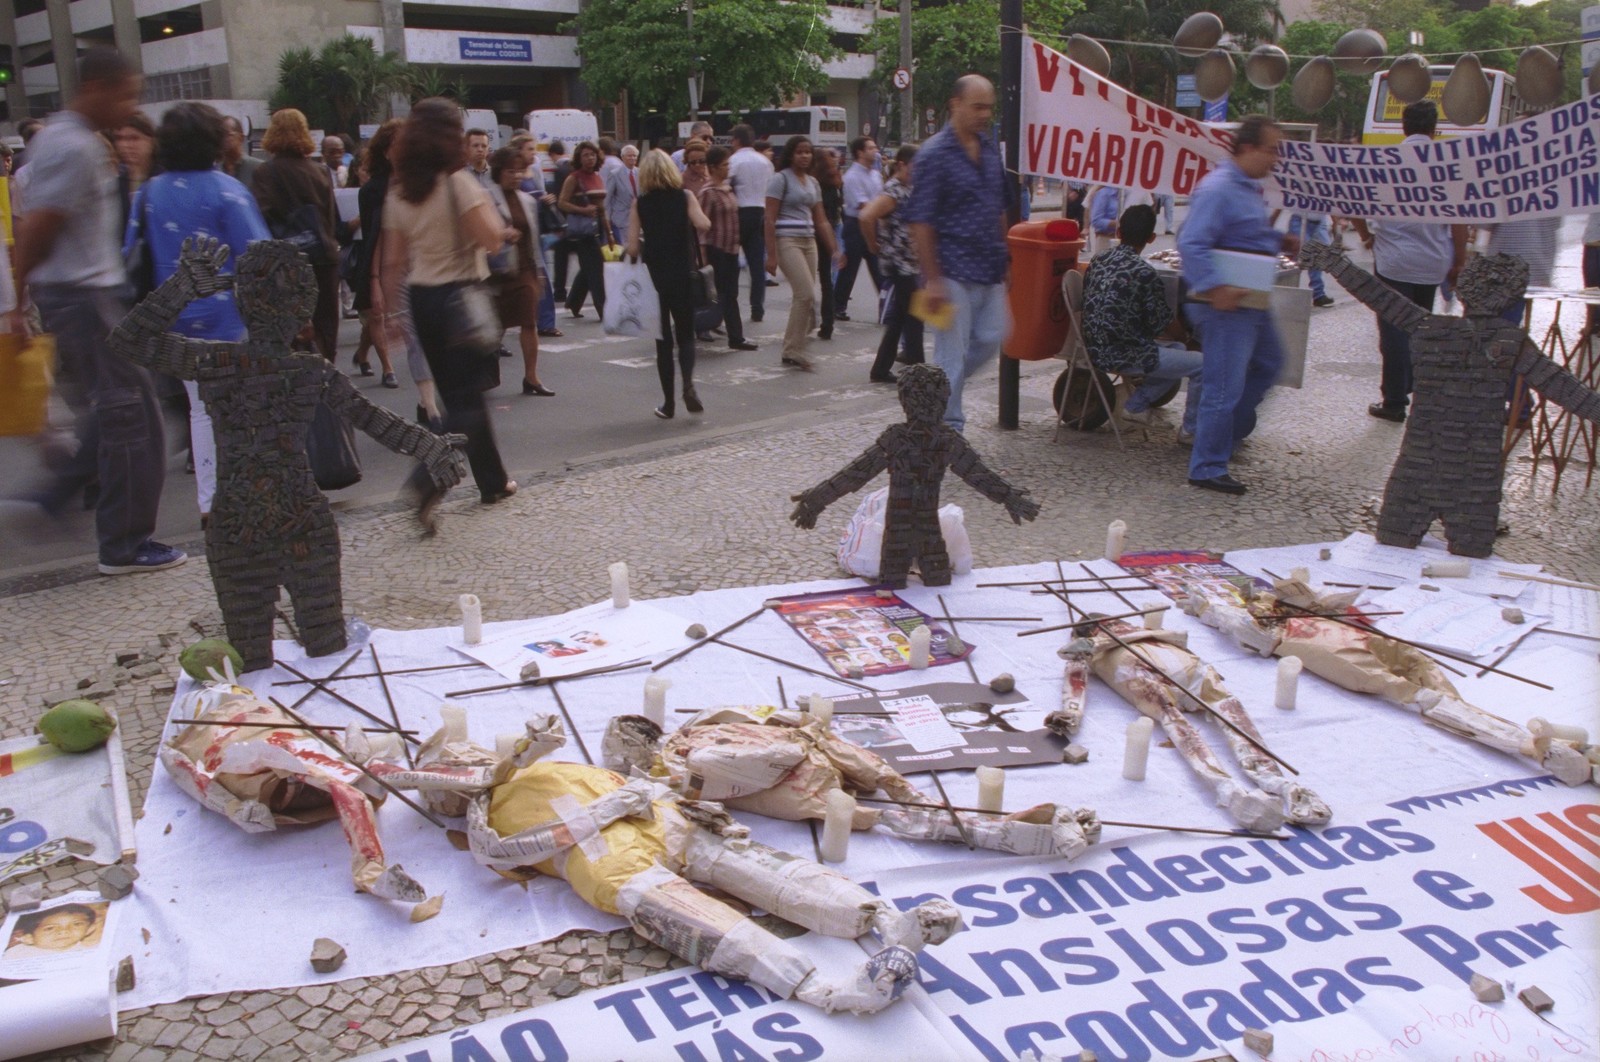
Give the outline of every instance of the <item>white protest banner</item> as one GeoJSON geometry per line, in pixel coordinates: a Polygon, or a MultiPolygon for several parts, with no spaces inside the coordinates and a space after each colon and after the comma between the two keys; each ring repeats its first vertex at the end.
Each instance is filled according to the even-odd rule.
{"type": "Polygon", "coordinates": [[[82,857],[101,864],[117,861],[121,850],[112,782],[111,760],[106,746],[83,753],[64,753],[35,736],[0,741],[0,882],[74,856],[69,839],[92,846],[82,857]]]}
{"type": "MultiPolygon", "coordinates": [[[[922,955],[921,979],[933,1002],[968,1039],[973,1056],[1004,1062],[1029,1049],[1074,1058],[1080,1049],[1124,1060],[1209,1058],[1236,1047],[1246,1028],[1306,1022],[1359,1009],[1372,994],[1445,987],[1465,1012],[1476,1003],[1466,984],[1474,971],[1505,978],[1538,956],[1558,951],[1572,959],[1539,983],[1559,1004],[1543,1017],[1561,1028],[1563,1015],[1584,1016],[1593,992],[1571,979],[1594,981],[1600,931],[1600,799],[1589,789],[1571,790],[1543,776],[1370,807],[1316,831],[1294,829],[1290,840],[1245,839],[1213,843],[1171,835],[1093,850],[1076,862],[1018,861],[910,867],[877,876],[875,886],[902,910],[937,895],[960,906],[970,929],[922,955]]],[[[1357,1057],[1342,1044],[1322,1038],[1323,1058],[1357,1057]]],[[[1372,1023],[1405,1007],[1367,1013],[1361,1036],[1370,1038],[1372,1023]]],[[[1512,1044],[1504,1057],[1540,1057],[1519,1044],[1512,1044]]]]}
{"type": "MultiPolygon", "coordinates": [[[[1600,204],[1600,94],[1482,133],[1409,145],[1359,146],[1283,141],[1279,167],[1265,183],[1271,204],[1301,213],[1450,222],[1488,223],[1594,211],[1600,204]]],[[[1021,171],[1026,174],[1154,192],[1188,195],[1210,167],[1228,155],[1231,134],[1150,102],[1097,75],[1034,39],[1024,38],[1021,171]]]]}
{"type": "MultiPolygon", "coordinates": [[[[822,1058],[859,1059],[868,1045],[880,1045],[893,1057],[928,1062],[954,1062],[970,1052],[944,1035],[938,1026],[904,998],[875,1016],[831,1015],[805,1004],[785,1002],[762,989],[690,968],[670,971],[367,1054],[355,1062],[561,1062],[568,1060],[646,1062],[725,1062],[729,1060],[801,1062],[822,1058]]],[[[855,943],[812,935],[803,939],[806,950],[824,970],[860,964],[864,953],[855,943]]]]}

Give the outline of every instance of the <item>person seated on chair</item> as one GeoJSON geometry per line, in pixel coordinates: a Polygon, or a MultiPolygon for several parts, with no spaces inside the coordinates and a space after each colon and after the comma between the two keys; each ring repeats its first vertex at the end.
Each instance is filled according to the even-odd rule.
{"type": "Polygon", "coordinates": [[[1154,267],[1143,259],[1140,252],[1155,239],[1156,213],[1149,205],[1135,205],[1124,210],[1119,222],[1120,243],[1092,260],[1084,279],[1082,334],[1093,366],[1104,372],[1144,378],[1125,402],[1122,413],[1125,419],[1139,419],[1178,381],[1189,378],[1180,439],[1192,438],[1197,417],[1202,352],[1187,349],[1178,338],[1182,327],[1167,300],[1162,282],[1154,267]]]}

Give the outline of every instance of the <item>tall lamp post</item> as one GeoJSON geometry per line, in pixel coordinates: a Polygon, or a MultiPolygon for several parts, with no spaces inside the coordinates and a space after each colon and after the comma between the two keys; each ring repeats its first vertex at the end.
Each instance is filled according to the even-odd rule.
{"type": "MultiPolygon", "coordinates": [[[[1004,162],[1008,180],[1019,184],[1021,119],[1020,112],[1022,61],[1022,40],[1023,0],[1000,0],[1000,71],[1001,137],[1004,148],[1004,162]]],[[[999,369],[998,419],[1001,428],[1015,430],[1019,425],[1020,387],[1020,361],[1001,354],[999,369]]],[[[1007,216],[1008,227],[1020,219],[1016,216],[1007,216]]],[[[1018,186],[1016,202],[1020,203],[1021,190],[1018,186]]]]}

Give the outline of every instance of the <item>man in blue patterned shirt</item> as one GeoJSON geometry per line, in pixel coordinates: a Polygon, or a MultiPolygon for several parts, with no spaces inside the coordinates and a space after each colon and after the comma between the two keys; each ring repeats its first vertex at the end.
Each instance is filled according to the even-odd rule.
{"type": "Polygon", "coordinates": [[[924,304],[931,316],[948,304],[954,311],[949,328],[934,328],[933,360],[948,376],[951,392],[943,420],[959,433],[965,424],[962,400],[965,380],[997,355],[1010,326],[1005,287],[1008,259],[1006,236],[1006,177],[995,140],[989,135],[996,99],[994,86],[980,75],[967,75],[956,81],[949,124],[921,147],[916,159],[916,177],[906,211],[924,285],[924,304]]]}
{"type": "Polygon", "coordinates": [[[1201,336],[1204,359],[1198,421],[1189,472],[1190,485],[1231,495],[1244,494],[1247,487],[1227,473],[1235,442],[1249,435],[1256,424],[1256,408],[1277,378],[1285,356],[1270,311],[1242,306],[1249,289],[1225,283],[1213,251],[1224,250],[1270,255],[1297,253],[1300,240],[1275,229],[1271,224],[1261,182],[1276,167],[1281,130],[1273,120],[1257,115],[1246,117],[1235,133],[1232,155],[1204,177],[1192,197],[1188,216],[1178,238],[1183,272],[1195,302],[1186,309],[1201,336]]]}
{"type": "Polygon", "coordinates": [[[1159,274],[1140,254],[1155,239],[1156,213],[1149,205],[1134,205],[1124,211],[1118,224],[1120,243],[1093,259],[1084,278],[1082,333],[1093,365],[1105,372],[1143,376],[1143,382],[1128,398],[1121,412],[1131,418],[1141,418],[1169,387],[1187,377],[1190,381],[1179,438],[1191,442],[1196,425],[1202,353],[1190,350],[1177,341],[1158,339],[1174,320],[1159,274]]]}

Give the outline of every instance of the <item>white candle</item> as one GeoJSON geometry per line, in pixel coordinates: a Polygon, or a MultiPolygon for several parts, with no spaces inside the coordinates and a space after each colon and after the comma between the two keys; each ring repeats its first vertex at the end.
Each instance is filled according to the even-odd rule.
{"type": "Polygon", "coordinates": [[[480,598],[472,594],[461,594],[458,601],[462,614],[463,637],[466,644],[471,645],[479,644],[482,639],[482,614],[480,598]]]}
{"type": "Polygon", "coordinates": [[[1122,775],[1125,779],[1139,781],[1145,778],[1147,761],[1154,723],[1150,718],[1141,716],[1127,726],[1124,762],[1122,775]]]}
{"type": "Polygon", "coordinates": [[[930,665],[931,631],[928,626],[924,625],[913,630],[910,637],[910,666],[914,669],[926,669],[930,665]]]}
{"type": "Polygon", "coordinates": [[[1542,718],[1536,717],[1529,720],[1527,728],[1536,739],[1551,739],[1572,742],[1581,745],[1588,745],[1588,734],[1586,729],[1577,726],[1554,724],[1542,718]]]}
{"type": "Polygon", "coordinates": [[[658,726],[664,726],[666,693],[671,684],[669,679],[659,676],[653,676],[646,679],[644,685],[643,714],[658,726]]]}
{"type": "Polygon", "coordinates": [[[819,846],[823,861],[837,863],[845,861],[856,807],[856,800],[843,790],[835,789],[825,793],[826,814],[819,846]]]}
{"type": "Polygon", "coordinates": [[[1422,569],[1422,576],[1430,578],[1445,578],[1450,577],[1465,578],[1471,575],[1471,565],[1467,559],[1450,559],[1425,564],[1422,569]]]}
{"type": "Polygon", "coordinates": [[[1296,708],[1298,682],[1303,668],[1303,661],[1298,657],[1280,657],[1277,668],[1275,703],[1279,709],[1289,710],[1296,708]]]}
{"type": "Polygon", "coordinates": [[[1164,619],[1167,611],[1166,607],[1155,610],[1146,612],[1143,617],[1145,629],[1154,630],[1163,629],[1164,619]]]}
{"type": "Polygon", "coordinates": [[[1304,567],[1295,567],[1291,569],[1290,575],[1291,581],[1303,584],[1309,584],[1310,576],[1308,568],[1304,567]]]}
{"type": "Polygon", "coordinates": [[[615,608],[626,608],[630,603],[629,570],[625,562],[618,562],[610,565],[608,569],[611,583],[612,603],[615,608]]]}
{"type": "Polygon", "coordinates": [[[1104,559],[1115,562],[1119,561],[1124,551],[1127,527],[1123,520],[1117,519],[1108,524],[1104,559]]]}
{"type": "Polygon", "coordinates": [[[998,812],[1003,810],[1004,799],[1005,773],[1003,769],[998,767],[981,766],[976,769],[976,776],[978,784],[978,807],[984,811],[998,812]]]}
{"type": "Polygon", "coordinates": [[[830,698],[822,697],[816,694],[812,694],[809,700],[809,712],[813,720],[826,727],[830,724],[834,711],[834,701],[830,698]]]}

